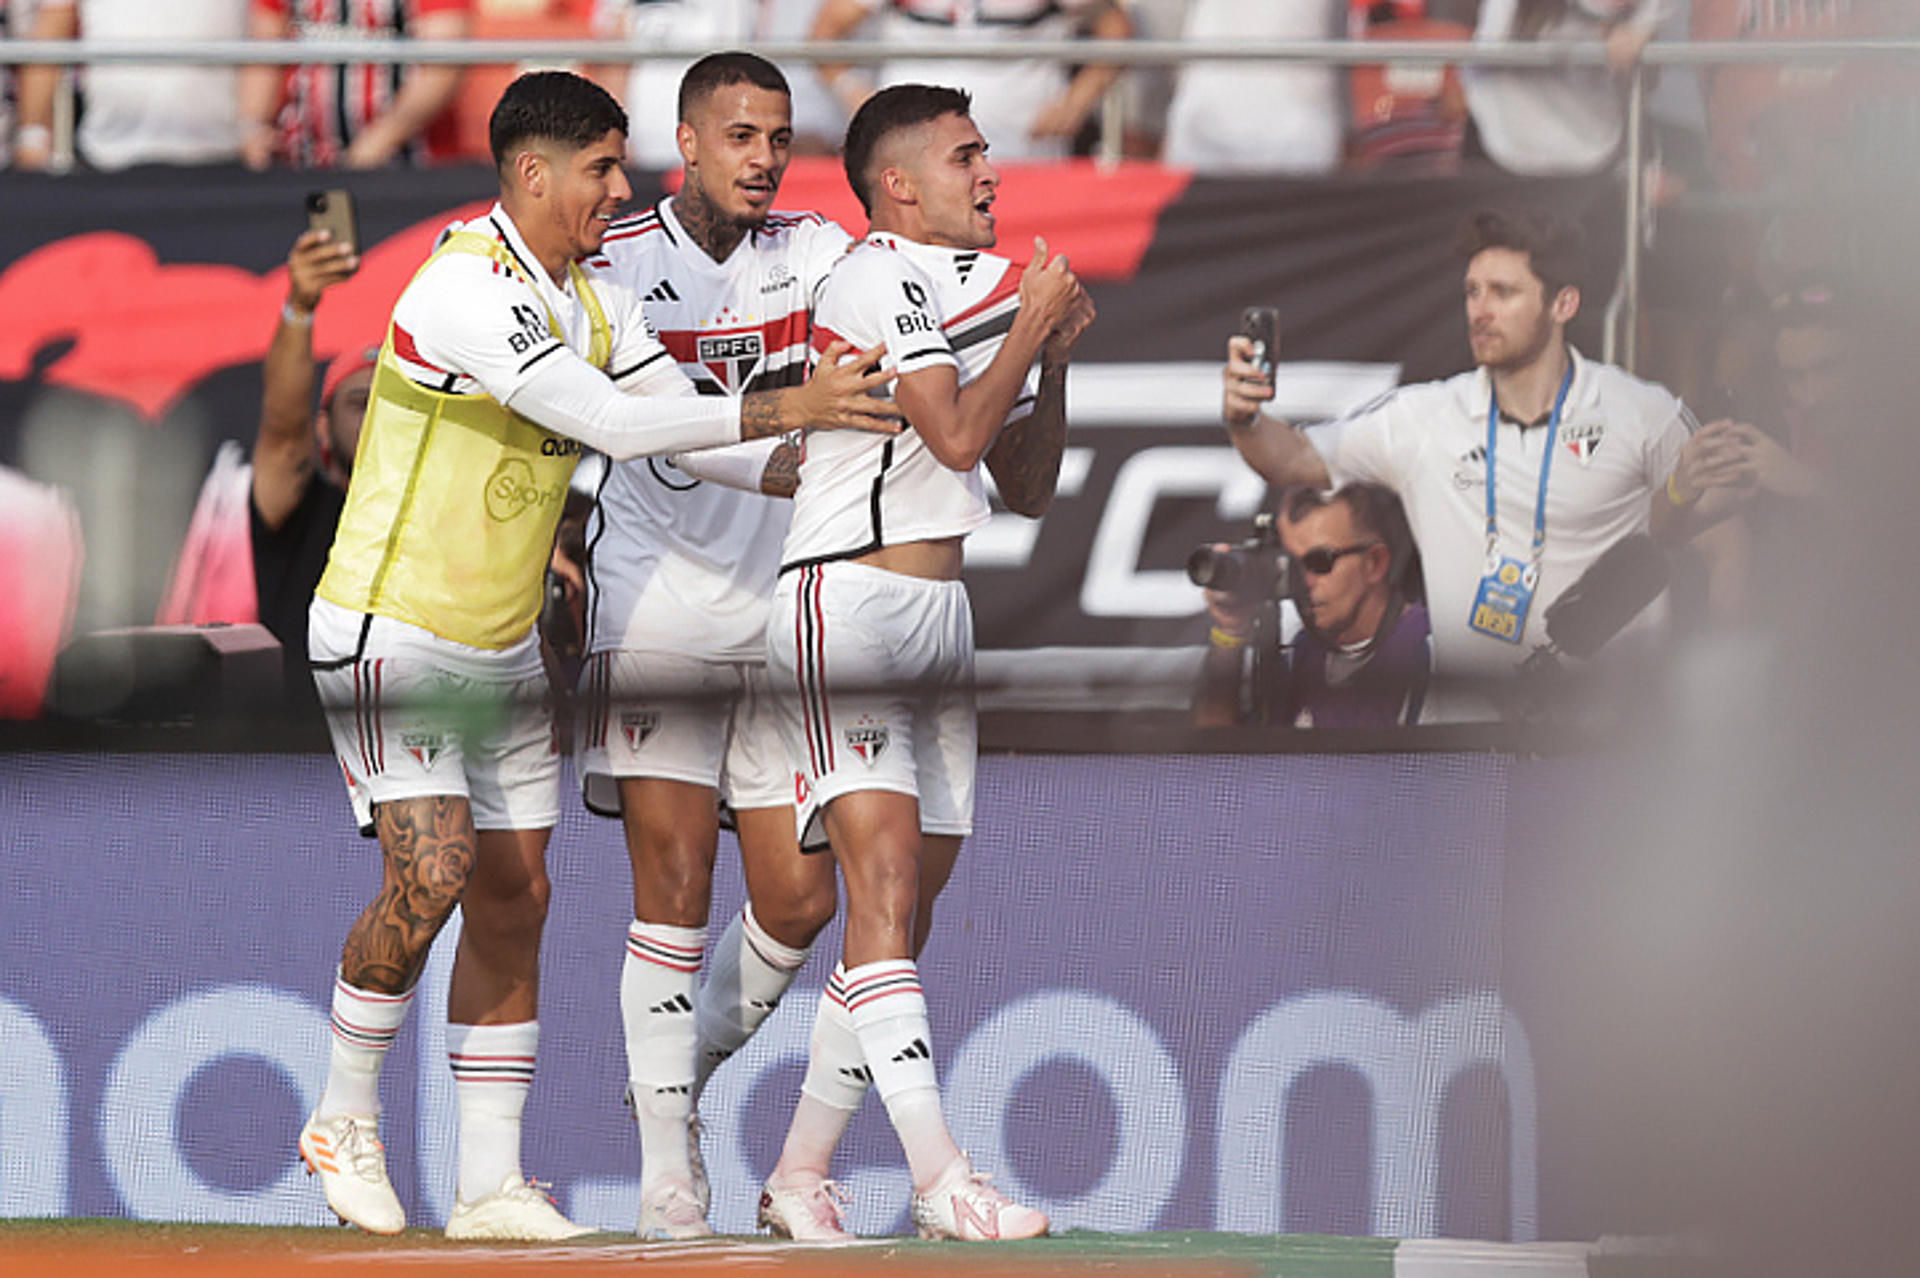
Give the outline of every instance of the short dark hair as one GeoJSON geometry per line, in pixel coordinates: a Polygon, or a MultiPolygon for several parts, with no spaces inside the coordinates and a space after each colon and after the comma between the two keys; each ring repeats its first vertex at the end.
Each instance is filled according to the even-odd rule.
{"type": "Polygon", "coordinates": [[[1335,505],[1345,506],[1357,530],[1363,535],[1380,541],[1390,552],[1388,583],[1396,586],[1400,584],[1413,548],[1413,540],[1403,505],[1394,491],[1379,484],[1353,481],[1330,493],[1308,486],[1289,488],[1280,501],[1281,515],[1287,523],[1294,523],[1312,511],[1335,505]]]}
{"type": "Polygon", "coordinates": [[[1527,254],[1531,270],[1543,282],[1546,300],[1551,301],[1564,286],[1581,287],[1587,267],[1584,234],[1577,223],[1543,207],[1510,211],[1483,209],[1473,214],[1462,230],[1456,252],[1465,263],[1487,249],[1503,248],[1527,254]]]}
{"type": "Polygon", "coordinates": [[[925,124],[949,114],[970,115],[970,95],[963,90],[922,84],[900,84],[881,89],[862,104],[849,123],[843,150],[843,162],[850,186],[869,216],[873,210],[871,164],[881,142],[895,132],[925,124]]]}
{"type": "Polygon", "coordinates": [[[618,102],[605,90],[589,79],[567,71],[534,71],[519,76],[506,88],[489,118],[489,141],[496,168],[503,170],[520,147],[531,139],[554,142],[575,150],[591,145],[613,130],[628,133],[628,116],[618,102]]]}
{"type": "Polygon", "coordinates": [[[716,89],[744,84],[792,97],[788,80],[775,64],[754,53],[735,50],[706,54],[689,67],[680,81],[677,103],[678,120],[687,120],[693,107],[716,89]]]}

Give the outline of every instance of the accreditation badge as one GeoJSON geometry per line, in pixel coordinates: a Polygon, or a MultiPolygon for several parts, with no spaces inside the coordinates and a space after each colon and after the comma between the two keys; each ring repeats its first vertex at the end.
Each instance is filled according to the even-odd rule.
{"type": "Polygon", "coordinates": [[[1510,557],[1500,556],[1490,564],[1480,582],[1470,617],[1470,628],[1474,631],[1513,644],[1521,643],[1527,615],[1534,593],[1536,574],[1527,564],[1510,557]]]}

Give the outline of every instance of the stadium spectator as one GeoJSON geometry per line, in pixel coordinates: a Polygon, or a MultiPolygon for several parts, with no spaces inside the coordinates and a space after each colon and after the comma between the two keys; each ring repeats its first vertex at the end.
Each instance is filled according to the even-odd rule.
{"type": "Polygon", "coordinates": [[[79,519],[69,496],[62,489],[36,482],[12,468],[0,464],[0,719],[33,719],[42,713],[59,652],[66,642],[75,611],[85,547],[79,519]]]}
{"type": "MultiPolygon", "coordinates": [[[[138,164],[207,164],[229,162],[239,154],[232,67],[117,63],[83,68],[84,104],[76,135],[77,156],[87,167],[114,171],[138,164]]],[[[32,25],[23,29],[34,39],[130,41],[198,39],[233,40],[244,36],[246,0],[181,0],[163,5],[135,0],[39,0],[32,25]]],[[[54,161],[54,104],[65,69],[47,64],[20,68],[13,165],[21,170],[44,170],[54,161]]]]}
{"type": "MultiPolygon", "coordinates": [[[[1579,309],[1582,260],[1578,228],[1545,212],[1509,215],[1484,210],[1471,219],[1463,235],[1466,316],[1476,369],[1439,382],[1400,387],[1340,420],[1303,430],[1259,413],[1274,391],[1243,337],[1230,339],[1223,413],[1231,438],[1249,464],[1273,485],[1378,482],[1401,497],[1423,562],[1437,674],[1448,679],[1506,677],[1542,637],[1544,610],[1614,542],[1650,529],[1671,545],[1737,510],[1751,469],[1751,449],[1729,420],[1697,430],[1688,409],[1664,389],[1583,357],[1567,343],[1565,329],[1579,309]]],[[[1486,712],[1479,703],[1442,706],[1436,694],[1435,712],[1447,718],[1486,712]]],[[[1652,608],[1635,621],[1643,629],[1660,624],[1652,608]]]]}
{"type": "Polygon", "coordinates": [[[311,343],[314,318],[322,293],[358,267],[357,246],[331,244],[325,232],[311,230],[299,236],[288,255],[289,288],[264,360],[261,413],[250,461],[241,461],[238,445],[224,443],[202,489],[187,536],[156,619],[157,625],[261,622],[281,644],[285,709],[317,710],[307,651],[307,613],[332,541],[350,473],[378,350],[377,345],[351,348],[329,364],[315,412],[314,397],[317,368],[311,343]]]}
{"type": "MultiPolygon", "coordinates": [[[[1213,173],[1282,173],[1309,175],[1332,172],[1341,162],[1343,132],[1339,70],[1324,66],[1204,62],[1181,67],[1168,114],[1165,162],[1213,173]]],[[[1184,31],[1186,39],[1313,40],[1332,38],[1341,30],[1342,12],[1332,0],[1193,0],[1184,31]]]]}
{"type": "MultiPolygon", "coordinates": [[[[277,162],[303,167],[375,168],[400,159],[415,163],[453,159],[458,155],[458,123],[449,109],[458,95],[464,69],[439,63],[408,68],[395,64],[347,64],[245,67],[240,80],[241,150],[246,165],[258,169],[277,162]]],[[[474,0],[249,0],[248,32],[255,39],[462,39],[470,33],[474,0]]]]}
{"type": "MultiPolygon", "coordinates": [[[[1399,172],[1449,176],[1458,172],[1466,130],[1467,109],[1459,72],[1453,66],[1401,64],[1356,65],[1348,70],[1349,130],[1346,147],[1349,166],[1358,170],[1387,165],[1399,172]]],[[[1443,16],[1454,4],[1437,0],[1349,0],[1347,33],[1354,40],[1467,40],[1472,28],[1443,16]]]]}
{"type": "Polygon", "coordinates": [[[358,265],[358,246],[332,243],[327,232],[308,230],[297,239],[288,256],[289,290],[264,361],[261,417],[252,452],[250,536],[259,621],[282,643],[289,705],[307,707],[316,704],[307,659],[307,615],[343,506],[378,355],[378,343],[351,346],[331,361],[322,380],[317,410],[312,407],[317,367],[311,342],[315,313],[326,290],[349,277],[358,265]]]}
{"type": "Polygon", "coordinates": [[[570,72],[537,72],[514,81],[497,106],[491,126],[501,197],[490,213],[451,230],[395,303],[337,533],[309,615],[309,643],[316,681],[357,820],[380,837],[385,887],[350,929],[333,986],[334,1039],[325,1090],[298,1143],[338,1215],[373,1232],[397,1233],[406,1223],[378,1142],[379,1074],[436,935],[458,904],[465,919],[448,992],[448,1041],[459,1111],[457,1201],[446,1228],[452,1238],[559,1239],[582,1233],[520,1171],[521,1118],[536,1059],[539,950],[549,892],[544,853],[558,810],[559,761],[535,621],[568,482],[584,446],[616,458],[720,445],[810,426],[892,429],[893,410],[868,395],[887,381],[871,357],[840,363],[838,347],[806,386],[733,398],[699,398],[644,319],[638,297],[578,265],[599,250],[612,213],[632,195],[623,171],[626,116],[609,94],[570,72]]]}
{"type": "Polygon", "coordinates": [[[1020,1238],[1047,1232],[1048,1218],[999,1194],[956,1146],[941,1109],[926,1001],[915,962],[931,928],[933,900],[951,873],[971,824],[976,747],[971,611],[960,575],[963,539],[990,515],[980,465],[989,467],[1009,510],[1038,518],[1053,498],[1065,439],[1065,379],[1070,353],[1094,312],[1075,276],[1038,241],[1026,269],[984,251],[997,243],[991,207],[999,183],[962,91],[901,84],[877,92],[853,116],[843,153],[848,180],[872,220],[868,234],[829,275],[814,308],[816,349],[831,336],[885,344],[901,375],[893,396],[913,429],[877,448],[836,436],[808,440],[768,628],[768,652],[805,845],[829,841],[845,882],[844,956],[820,1005],[797,1113],[761,1201],[765,1214],[784,1196],[811,1203],[813,1237],[841,1236],[827,1177],[833,1150],[870,1084],[878,1090],[910,1165],[913,1221],[923,1238],[1020,1238]],[[1027,389],[1034,361],[1041,363],[1037,393],[1027,389]]]}
{"type": "MultiPolygon", "coordinates": [[[[792,982],[837,904],[833,861],[800,855],[793,808],[793,777],[774,717],[766,669],[766,619],[787,527],[797,448],[786,444],[734,459],[721,454],[612,464],[589,525],[592,630],[582,691],[589,708],[577,763],[590,809],[623,819],[633,874],[633,912],[619,986],[631,1093],[642,1153],[640,1235],[682,1239],[708,1234],[705,1178],[696,1175],[693,1118],[710,1071],[748,1039],[792,982]],[[733,815],[750,900],[726,926],[700,983],[722,800],[733,815]],[[735,463],[736,475],[711,474],[722,459],[735,463]]],[[[609,230],[598,267],[643,298],[647,316],[695,386],[717,396],[797,383],[805,374],[811,298],[850,241],[844,229],[813,214],[773,212],[793,136],[787,79],[772,63],[746,52],[712,53],[689,67],[675,113],[686,179],[679,193],[609,230]]],[[[805,1220],[775,1227],[804,1233],[805,1220]]]]}
{"type": "Polygon", "coordinates": [[[1587,5],[1560,0],[1483,0],[1474,36],[1479,42],[1604,40],[1607,65],[1537,68],[1474,66],[1463,71],[1466,99],[1482,149],[1503,169],[1526,176],[1597,172],[1615,158],[1624,135],[1625,78],[1659,25],[1660,0],[1601,0],[1587,5]]]}
{"type": "Polygon", "coordinates": [[[1255,657],[1256,679],[1248,686],[1248,644],[1278,642],[1278,633],[1257,634],[1256,614],[1271,601],[1213,588],[1205,592],[1212,624],[1194,722],[1212,727],[1251,721],[1299,726],[1376,726],[1418,722],[1431,672],[1431,643],[1426,610],[1401,588],[1411,546],[1397,498],[1379,485],[1355,483],[1328,495],[1307,487],[1289,490],[1279,506],[1277,525],[1281,550],[1290,558],[1290,599],[1301,624],[1291,643],[1255,657]]]}
{"type": "MultiPolygon", "coordinates": [[[[899,59],[881,65],[877,84],[934,83],[953,85],[972,94],[981,132],[992,140],[996,160],[1065,156],[1119,74],[1118,67],[1085,65],[1069,77],[1058,64],[1033,60],[970,61],[899,59]]],[[[1133,23],[1119,0],[823,0],[808,38],[827,41],[846,40],[876,18],[881,40],[921,42],[936,39],[978,44],[1010,39],[1065,39],[1080,34],[1096,39],[1128,39],[1134,35],[1133,23]]],[[[850,116],[877,85],[873,76],[841,64],[820,64],[818,74],[850,116]]]]}

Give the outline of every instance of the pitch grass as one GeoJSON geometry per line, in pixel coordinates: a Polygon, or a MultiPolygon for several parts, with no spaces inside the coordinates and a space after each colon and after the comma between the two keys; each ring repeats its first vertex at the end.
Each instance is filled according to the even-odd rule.
{"type": "Polygon", "coordinates": [[[1260,1236],[1199,1232],[1116,1234],[1076,1231],[1029,1242],[971,1245],[888,1237],[832,1248],[797,1247],[760,1238],[727,1238],[680,1244],[640,1244],[630,1235],[603,1233],[565,1244],[533,1245],[450,1243],[436,1230],[411,1229],[395,1237],[374,1237],[356,1230],[64,1219],[0,1221],[0,1271],[92,1278],[159,1278],[163,1275],[256,1274],[263,1278],[300,1274],[376,1271],[421,1278],[443,1274],[552,1273],[582,1277],[643,1269],[647,1276],[775,1273],[796,1278],[902,1273],[912,1278],[971,1278],[989,1274],[1028,1278],[1099,1274],[1111,1278],[1381,1278],[1392,1273],[1393,1241],[1304,1235],[1260,1236]]]}

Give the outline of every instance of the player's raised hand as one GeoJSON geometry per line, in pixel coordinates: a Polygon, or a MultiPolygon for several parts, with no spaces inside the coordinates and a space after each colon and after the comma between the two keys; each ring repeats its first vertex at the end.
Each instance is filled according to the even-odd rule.
{"type": "Polygon", "coordinates": [[[1076,297],[1067,314],[1050,333],[1043,348],[1043,358],[1051,364],[1066,361],[1080,337],[1098,315],[1090,297],[1082,289],[1076,297]]]}
{"type": "Polygon", "coordinates": [[[1228,360],[1223,372],[1224,399],[1223,404],[1223,418],[1229,426],[1246,426],[1254,420],[1262,404],[1271,401],[1275,395],[1272,380],[1254,360],[1254,344],[1249,338],[1237,335],[1229,339],[1228,360]]]}
{"type": "Polygon", "coordinates": [[[1045,239],[1036,236],[1034,243],[1034,253],[1023,271],[1019,287],[1020,317],[1051,334],[1067,316],[1084,291],[1069,267],[1065,254],[1050,257],[1045,239]]]}
{"type": "Polygon", "coordinates": [[[887,434],[898,433],[902,428],[902,414],[891,400],[878,396],[897,377],[894,371],[881,366],[886,350],[884,343],[856,352],[850,343],[837,339],[825,349],[808,381],[794,393],[802,399],[805,426],[811,429],[854,429],[887,434]]]}

